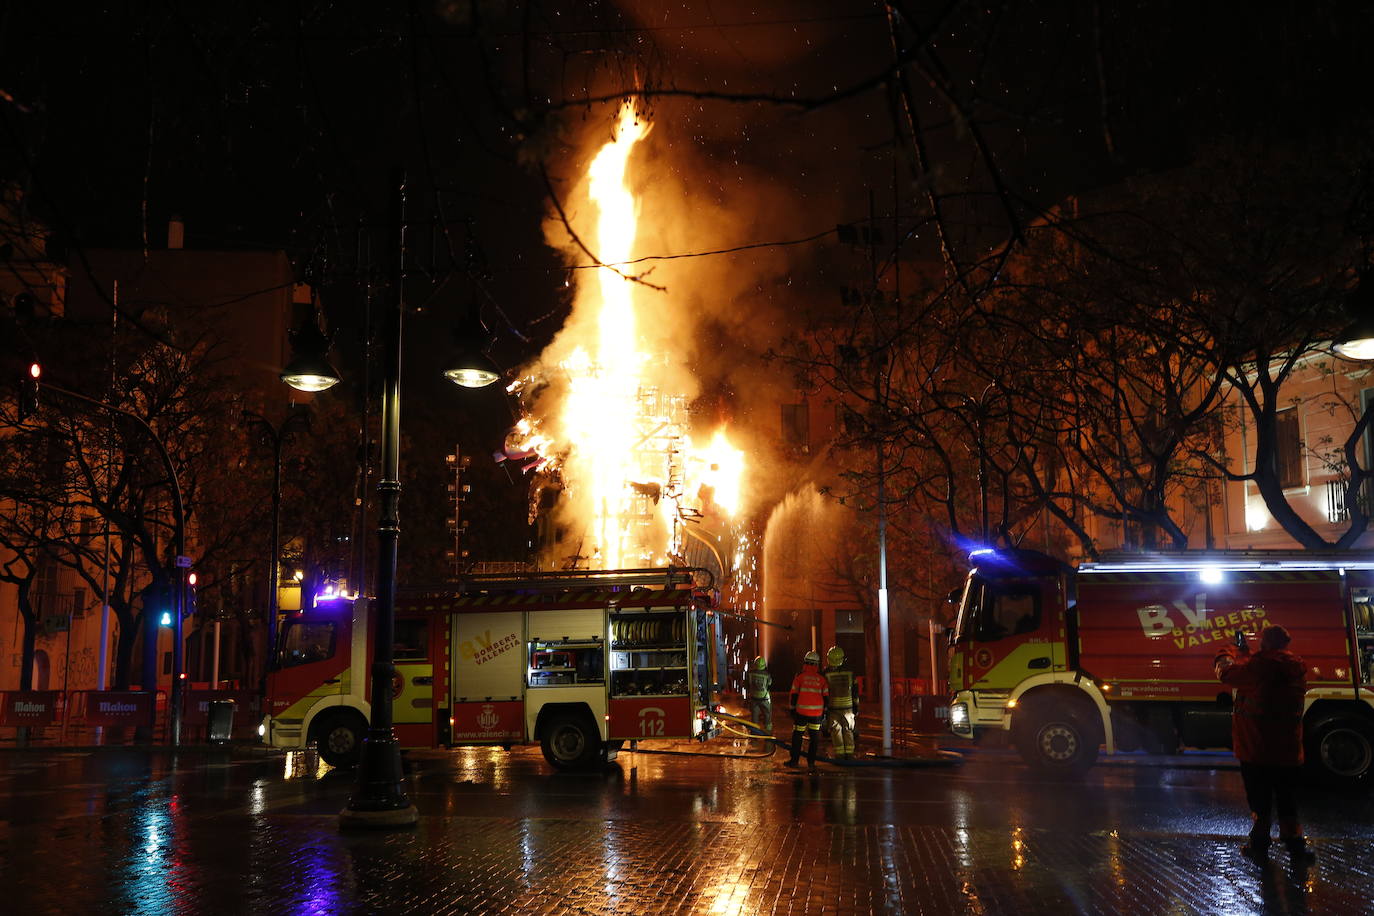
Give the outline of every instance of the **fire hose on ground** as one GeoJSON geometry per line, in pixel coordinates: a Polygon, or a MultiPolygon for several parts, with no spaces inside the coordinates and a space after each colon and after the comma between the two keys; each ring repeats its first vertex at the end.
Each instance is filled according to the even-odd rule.
{"type": "MultiPolygon", "coordinates": [[[[768,749],[760,753],[726,754],[692,751],[678,751],[662,749],[647,749],[639,747],[637,742],[631,742],[631,753],[679,756],[690,756],[735,759],[760,759],[771,757],[776,751],[780,742],[776,736],[766,733],[750,719],[718,711],[715,718],[745,726],[744,732],[721,721],[720,730],[743,738],[764,740],[768,749]]],[[[839,767],[893,767],[914,768],[959,765],[964,759],[956,753],[938,750],[936,757],[902,758],[876,756],[869,758],[853,759],[821,758],[826,762],[839,767]]]]}
{"type": "Polygon", "coordinates": [[[631,741],[631,752],[636,753],[679,756],[691,756],[736,759],[763,759],[773,755],[777,748],[777,739],[773,736],[765,733],[750,719],[722,712],[715,712],[715,718],[745,725],[748,730],[743,731],[721,723],[721,730],[743,738],[764,740],[768,748],[764,751],[759,753],[730,754],[693,751],[678,751],[662,749],[646,749],[638,746],[639,742],[631,741]]]}

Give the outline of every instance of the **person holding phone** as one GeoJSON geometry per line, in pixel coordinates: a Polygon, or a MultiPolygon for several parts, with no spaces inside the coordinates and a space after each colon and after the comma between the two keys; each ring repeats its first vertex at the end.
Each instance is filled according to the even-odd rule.
{"type": "Polygon", "coordinates": [[[1233,750],[1238,760],[1253,824],[1242,853],[1261,865],[1268,861],[1273,813],[1277,810],[1280,839],[1289,852],[1290,863],[1307,866],[1316,858],[1308,847],[1298,816],[1296,793],[1303,762],[1302,718],[1306,688],[1304,660],[1287,650],[1292,638],[1283,626],[1267,626],[1259,636],[1260,652],[1251,655],[1244,632],[1237,629],[1234,646],[1228,646],[1213,659],[1219,681],[1235,689],[1232,717],[1233,750]]]}

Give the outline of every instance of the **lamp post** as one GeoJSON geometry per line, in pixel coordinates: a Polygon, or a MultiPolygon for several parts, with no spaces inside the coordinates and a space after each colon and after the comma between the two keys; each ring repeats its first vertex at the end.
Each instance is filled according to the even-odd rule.
{"type": "MultiPolygon", "coordinates": [[[[379,490],[378,552],[375,613],[374,655],[371,670],[371,718],[359,765],[357,787],[340,816],[341,826],[382,828],[412,826],[418,821],[418,813],[405,792],[398,742],[393,734],[392,695],[395,596],[399,533],[399,506],[400,394],[405,240],[405,175],[397,169],[392,174],[389,226],[390,250],[389,280],[382,339],[383,367],[381,450],[379,490]]],[[[453,365],[443,374],[464,387],[482,387],[500,377],[488,359],[484,365],[453,365]]],[[[485,348],[476,348],[485,359],[485,348]]],[[[285,382],[296,384],[283,373],[285,382]]]]}
{"type": "Polygon", "coordinates": [[[263,444],[273,449],[273,467],[268,576],[267,622],[265,651],[266,655],[263,668],[263,701],[266,702],[265,693],[266,676],[272,665],[276,643],[279,593],[281,483],[282,450],[298,430],[310,430],[311,416],[307,409],[293,410],[277,427],[261,415],[245,410],[242,414],[243,419],[258,435],[263,444]]]}

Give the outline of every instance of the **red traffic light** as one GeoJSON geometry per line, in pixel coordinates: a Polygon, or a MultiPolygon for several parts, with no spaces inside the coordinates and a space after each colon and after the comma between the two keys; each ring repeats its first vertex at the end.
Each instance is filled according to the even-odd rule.
{"type": "Polygon", "coordinates": [[[39,378],[41,374],[41,365],[36,361],[32,361],[28,368],[28,377],[20,379],[17,409],[17,418],[21,423],[36,414],[39,408],[39,378]]]}
{"type": "Polygon", "coordinates": [[[187,579],[188,585],[195,586],[197,583],[198,578],[196,572],[189,572],[187,579]]]}

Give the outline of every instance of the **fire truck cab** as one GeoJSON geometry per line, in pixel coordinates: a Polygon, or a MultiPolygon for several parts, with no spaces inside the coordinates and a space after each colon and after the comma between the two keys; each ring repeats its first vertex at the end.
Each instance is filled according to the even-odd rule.
{"type": "Polygon", "coordinates": [[[1216,681],[1213,658],[1240,630],[1258,652],[1255,636],[1265,624],[1282,624],[1293,636],[1291,650],[1308,664],[1304,731],[1307,762],[1331,781],[1367,787],[1374,775],[1374,556],[1347,553],[1328,555],[1300,552],[1239,552],[1120,554],[1074,568],[1036,551],[977,551],[961,594],[949,651],[950,729],[966,738],[992,731],[1004,732],[1028,764],[1041,771],[1076,774],[1091,766],[1104,746],[1107,753],[1230,747],[1231,691],[1216,681]]]}

